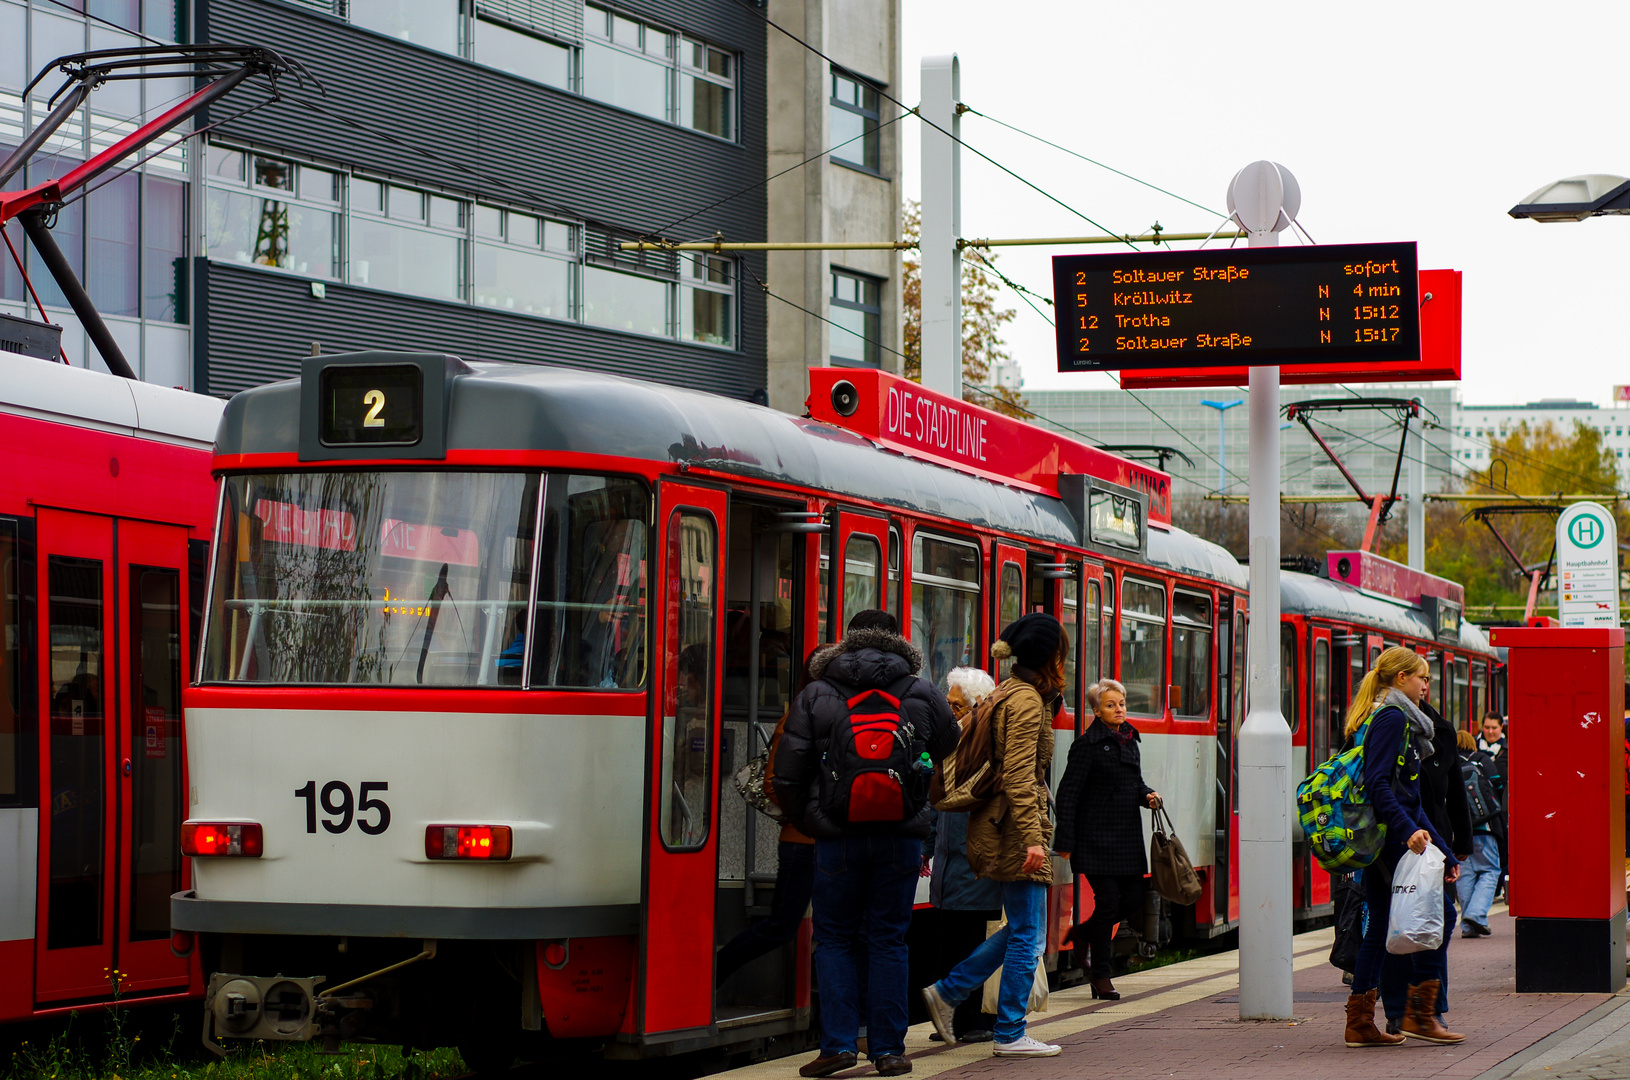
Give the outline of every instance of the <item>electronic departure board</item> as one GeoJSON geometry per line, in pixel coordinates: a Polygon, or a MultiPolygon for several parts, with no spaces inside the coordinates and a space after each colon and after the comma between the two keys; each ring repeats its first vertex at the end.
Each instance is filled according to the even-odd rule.
{"type": "Polygon", "coordinates": [[[1416,245],[1400,243],[1202,250],[1056,256],[1053,261],[1059,371],[1092,371],[1145,368],[1335,362],[1416,362],[1421,358],[1416,245]]]}

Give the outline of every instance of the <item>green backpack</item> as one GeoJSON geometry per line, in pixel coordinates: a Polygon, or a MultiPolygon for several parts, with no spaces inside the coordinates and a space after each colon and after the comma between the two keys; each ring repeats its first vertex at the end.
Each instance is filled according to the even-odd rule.
{"type": "MultiPolygon", "coordinates": [[[[1378,857],[1386,841],[1387,825],[1379,817],[1363,786],[1365,742],[1378,707],[1356,732],[1353,747],[1341,751],[1322,764],[1298,785],[1296,798],[1299,819],[1309,847],[1323,869],[1332,873],[1348,873],[1368,867],[1378,857]]],[[[1398,764],[1405,762],[1401,749],[1398,764]]]]}

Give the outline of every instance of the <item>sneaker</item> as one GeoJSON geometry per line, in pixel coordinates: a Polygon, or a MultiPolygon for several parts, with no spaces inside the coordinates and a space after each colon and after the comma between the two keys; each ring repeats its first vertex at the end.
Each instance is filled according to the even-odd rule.
{"type": "Polygon", "coordinates": [[[1044,1043],[1026,1035],[1012,1042],[1002,1042],[998,1041],[993,1043],[994,1056],[1017,1057],[1050,1057],[1059,1055],[1062,1051],[1061,1045],[1044,1043]]]}
{"type": "Polygon", "coordinates": [[[953,1032],[954,1009],[943,997],[939,991],[936,983],[926,987],[921,991],[928,1015],[936,1031],[946,1045],[952,1045],[957,1041],[953,1032]]]}

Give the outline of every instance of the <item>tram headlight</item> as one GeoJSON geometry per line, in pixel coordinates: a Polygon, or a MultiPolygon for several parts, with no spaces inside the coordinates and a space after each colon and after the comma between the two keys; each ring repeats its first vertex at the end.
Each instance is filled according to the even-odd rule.
{"type": "Polygon", "coordinates": [[[426,828],[425,853],[427,858],[433,860],[468,860],[501,861],[510,859],[512,847],[512,832],[510,826],[496,825],[431,825],[426,828]]]}
{"type": "Polygon", "coordinates": [[[859,394],[855,385],[847,379],[840,379],[831,386],[830,398],[833,409],[841,416],[847,417],[853,415],[859,407],[859,394]]]}
{"type": "Polygon", "coordinates": [[[183,854],[190,857],[260,857],[263,852],[263,833],[261,824],[249,822],[217,823],[189,821],[183,823],[181,829],[181,846],[183,854]]]}

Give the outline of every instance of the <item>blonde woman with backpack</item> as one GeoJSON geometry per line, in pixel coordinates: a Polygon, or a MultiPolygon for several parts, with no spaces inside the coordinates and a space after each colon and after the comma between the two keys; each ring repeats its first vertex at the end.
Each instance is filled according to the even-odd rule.
{"type": "Polygon", "coordinates": [[[1394,869],[1406,849],[1420,854],[1432,843],[1445,856],[1447,884],[1456,881],[1460,868],[1448,845],[1437,833],[1422,805],[1419,779],[1422,761],[1433,753],[1433,724],[1417,706],[1430,675],[1426,660],[1409,648],[1387,648],[1356,691],[1347,716],[1346,735],[1352,739],[1365,725],[1363,787],[1379,819],[1387,825],[1387,840],[1377,860],[1361,872],[1370,919],[1356,964],[1344,1036],[1347,1047],[1398,1046],[1411,1037],[1438,1043],[1459,1043],[1466,1037],[1445,1029],[1434,1009],[1440,988],[1434,951],[1408,954],[1413,967],[1401,1033],[1393,1036],[1376,1027],[1374,1013],[1383,966],[1394,869]]]}

